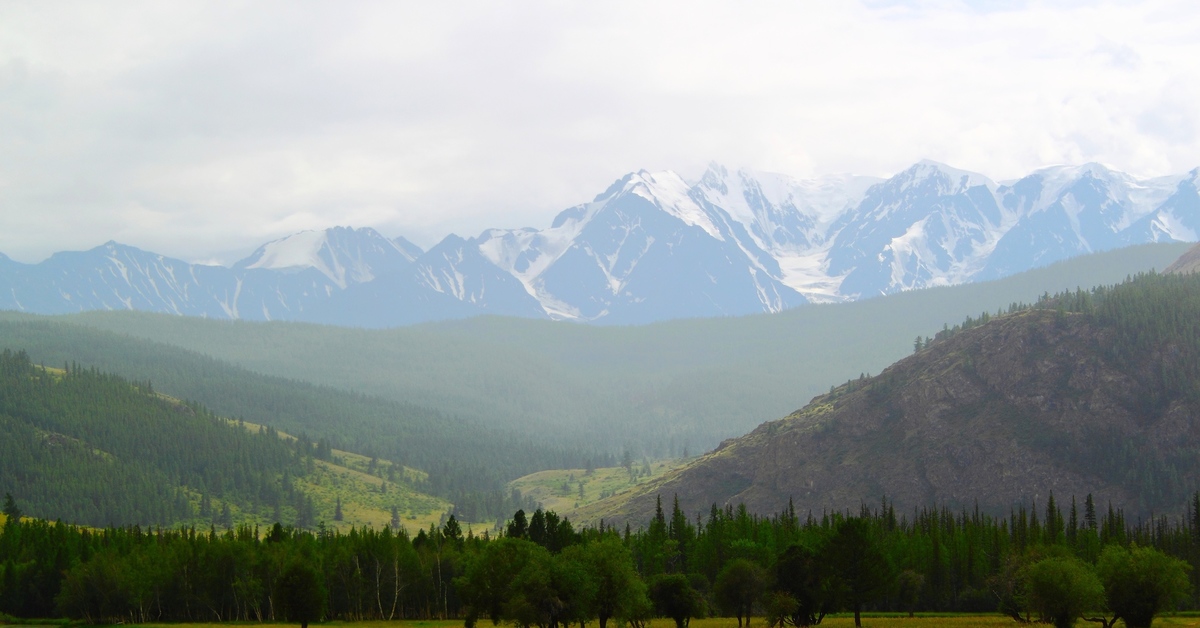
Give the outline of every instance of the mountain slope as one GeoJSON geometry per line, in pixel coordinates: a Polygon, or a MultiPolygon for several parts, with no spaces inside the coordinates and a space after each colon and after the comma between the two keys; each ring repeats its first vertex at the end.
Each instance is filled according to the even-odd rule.
{"type": "Polygon", "coordinates": [[[306,232],[267,244],[231,268],[191,264],[112,242],[85,252],[58,253],[38,264],[19,264],[8,259],[0,265],[0,308],[49,314],[102,310],[137,310],[222,319],[261,320],[305,320],[307,312],[350,286],[372,281],[377,275],[391,275],[411,266],[410,252],[371,229],[336,228],[317,232],[306,232]]]}
{"type": "Polygon", "coordinates": [[[198,513],[189,496],[201,494],[243,507],[246,511],[263,502],[281,506],[288,489],[280,485],[281,477],[304,474],[301,458],[269,431],[252,434],[216,419],[202,408],[158,397],[145,384],[138,386],[93,370],[73,369],[57,373],[34,366],[26,354],[4,351],[0,356],[0,485],[27,504],[29,515],[99,526],[134,523],[168,525],[193,520],[198,513]]]}
{"type": "MultiPolygon", "coordinates": [[[[262,375],[187,350],[97,329],[30,317],[9,315],[0,321],[0,347],[24,347],[35,362],[49,364],[76,362],[137,381],[152,381],[156,390],[204,404],[219,414],[329,442],[332,446],[390,460],[427,473],[416,487],[453,502],[467,521],[508,515],[522,504],[512,503],[504,482],[543,468],[581,464],[596,450],[592,445],[569,451],[552,439],[490,427],[479,417],[455,415],[400,400],[371,397],[352,390],[342,390],[262,375]]],[[[246,344],[248,350],[258,350],[273,340],[261,337],[246,344]]],[[[205,322],[171,316],[171,320],[205,322]]],[[[235,323],[223,322],[227,329],[235,323]]]]}
{"type": "Polygon", "coordinates": [[[1141,180],[1096,164],[1045,168],[1013,182],[997,184],[983,175],[924,160],[886,180],[845,174],[802,181],[778,174],[729,169],[714,163],[694,182],[672,171],[628,173],[591,201],[561,211],[548,228],[490,229],[471,239],[451,234],[427,252],[401,237],[389,240],[371,229],[336,228],[300,233],[266,244],[230,268],[195,265],[110,242],[89,252],[56,254],[40,264],[21,264],[0,256],[0,308],[47,314],[102,310],[134,310],[238,320],[287,320],[362,327],[391,327],[489,314],[619,324],[782,311],[802,304],[854,300],[921,288],[996,279],[1072,257],[1140,243],[1195,241],[1200,235],[1200,168],[1181,175],[1141,180]]]}
{"type": "Polygon", "coordinates": [[[422,481],[422,475],[386,461],[372,460],[271,429],[219,418],[197,404],[188,404],[153,392],[146,383],[134,384],[90,368],[50,369],[35,366],[25,353],[0,351],[0,490],[15,496],[32,516],[94,526],[129,525],[217,525],[282,523],[310,528],[325,520],[333,527],[389,523],[392,507],[425,524],[452,509],[448,502],[419,493],[409,485],[422,481]],[[339,504],[345,515],[342,521],[334,521],[339,504]]]}
{"type": "Polygon", "coordinates": [[[621,178],[592,202],[561,212],[548,231],[487,231],[476,246],[495,264],[517,276],[548,313],[565,318],[612,323],[635,323],[686,317],[730,315],[782,310],[808,301],[805,297],[783,283],[778,262],[755,244],[741,226],[719,207],[698,200],[697,193],[675,173],[651,173],[643,171],[621,178]]]}
{"type": "Polygon", "coordinates": [[[1051,492],[1062,496],[1094,494],[1099,500],[1136,506],[1142,514],[1181,507],[1200,478],[1200,424],[1192,419],[1200,412],[1200,275],[1145,275],[1115,287],[1088,293],[1066,293],[1033,309],[998,318],[943,338],[872,377],[851,381],[782,420],[768,422],[656,482],[577,514],[584,519],[644,521],[654,511],[656,495],[676,495],[687,513],[703,512],[712,504],[744,503],[758,513],[781,512],[791,499],[798,511],[842,510],[886,497],[902,510],[932,504],[969,507],[978,499],[980,508],[1002,513],[1015,504],[1045,500],[1051,492]]]}
{"type": "MultiPolygon", "coordinates": [[[[1189,248],[1181,244],[1157,244],[1086,256],[995,282],[913,291],[850,303],[811,305],[769,315],[676,321],[629,327],[581,325],[563,322],[494,317],[483,317],[388,330],[344,329],[303,324],[231,322],[129,312],[99,312],[40,320],[44,334],[13,337],[36,356],[55,364],[63,354],[139,379],[151,378],[165,391],[170,373],[173,394],[202,401],[221,412],[319,436],[322,414],[312,414],[311,423],[284,425],[282,417],[261,420],[228,403],[236,397],[206,385],[212,368],[178,374],[169,362],[116,363],[105,352],[73,353],[65,339],[82,333],[78,326],[97,328],[188,349],[260,373],[369,394],[402,404],[393,416],[406,419],[415,405],[512,434],[534,434],[537,442],[585,452],[620,452],[626,447],[654,458],[707,450],[726,438],[743,434],[766,418],[783,416],[833,383],[880,369],[911,352],[914,336],[931,336],[945,324],[1021,301],[1033,301],[1044,293],[1117,282],[1131,274],[1164,267],[1189,248]]],[[[371,422],[344,428],[348,446],[374,442],[391,443],[393,439],[373,436],[376,425],[386,425],[387,409],[371,410],[371,422]]],[[[356,418],[358,411],[337,412],[338,403],[357,408],[350,398],[338,397],[337,404],[325,405],[330,417],[356,418]]],[[[492,432],[471,448],[482,461],[499,436],[492,432]]],[[[410,455],[379,453],[422,468],[410,455]]],[[[545,459],[533,450],[512,459],[545,459]]],[[[584,466],[577,456],[563,461],[570,467],[584,466]]],[[[417,443],[410,437],[395,442],[417,443]]]]}

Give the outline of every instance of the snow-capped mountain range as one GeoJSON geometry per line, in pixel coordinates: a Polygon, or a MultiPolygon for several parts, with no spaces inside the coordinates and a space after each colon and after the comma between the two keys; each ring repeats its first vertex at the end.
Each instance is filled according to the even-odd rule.
{"type": "Polygon", "coordinates": [[[233,319],[288,320],[370,327],[383,327],[487,313],[620,324],[641,323],[677,318],[775,312],[805,303],[858,299],[910,289],[998,278],[1080,254],[1146,242],[1195,241],[1200,233],[1200,168],[1181,175],[1139,180],[1096,164],[1045,168],[1015,181],[1001,183],[935,162],[923,161],[888,179],[843,175],[804,180],[713,165],[695,182],[671,172],[638,172],[625,175],[591,201],[562,211],[547,229],[490,229],[469,240],[452,234],[426,252],[402,238],[389,239],[370,228],[341,227],[300,233],[266,244],[232,267],[195,265],[111,242],[86,252],[61,252],[38,264],[20,264],[0,254],[0,308],[39,313],[63,313],[101,309],[130,309],[233,319]]]}

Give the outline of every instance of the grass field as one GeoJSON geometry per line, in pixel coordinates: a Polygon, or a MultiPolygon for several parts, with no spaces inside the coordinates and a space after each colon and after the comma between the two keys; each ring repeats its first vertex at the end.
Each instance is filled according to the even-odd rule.
{"type": "Polygon", "coordinates": [[[633,470],[640,475],[631,481],[631,474],[623,467],[599,468],[589,473],[584,469],[548,470],[524,476],[509,483],[509,489],[518,488],[523,495],[542,503],[544,509],[563,514],[640,484],[682,465],[684,461],[677,459],[633,464],[633,470]]]}
{"type": "MultiPolygon", "coordinates": [[[[376,459],[372,470],[372,458],[355,453],[332,449],[334,463],[315,459],[313,471],[295,480],[297,487],[314,501],[320,521],[324,521],[327,527],[343,530],[365,525],[378,529],[388,525],[391,519],[391,509],[394,505],[399,511],[402,526],[411,534],[435,524],[439,524],[452,507],[448,501],[413,490],[409,483],[424,481],[427,477],[427,473],[408,467],[398,466],[392,474],[396,481],[386,481],[387,473],[394,465],[391,461],[376,459]],[[343,521],[337,522],[332,519],[339,497],[342,505],[343,521]]],[[[256,433],[262,426],[244,421],[229,421],[256,433]]],[[[277,430],[281,439],[295,441],[296,436],[277,430]]],[[[235,511],[244,521],[254,518],[235,511]]]]}
{"type": "MultiPolygon", "coordinates": [[[[885,615],[863,614],[862,621],[864,627],[879,628],[915,628],[919,627],[960,628],[999,626],[1013,627],[1019,625],[1010,618],[996,614],[974,615],[918,615],[912,619],[902,615],[885,615]]],[[[354,622],[327,622],[318,625],[335,627],[342,626],[357,628],[456,628],[463,625],[461,620],[440,621],[354,622]]],[[[1174,627],[1200,627],[1200,617],[1188,616],[1175,616],[1156,619],[1153,626],[1174,627]]],[[[693,619],[688,628],[737,628],[737,620],[732,618],[693,619]]],[[[852,615],[840,614],[825,618],[821,625],[833,628],[846,628],[854,625],[852,615]]],[[[149,626],[167,628],[219,628],[230,624],[145,624],[149,626]]],[[[651,628],[674,628],[674,622],[663,617],[650,622],[651,628]]],[[[268,628],[291,628],[296,624],[246,624],[268,628]]],[[[767,624],[763,618],[754,618],[750,628],[766,628],[767,624]]],[[[1078,620],[1076,627],[1099,625],[1078,620]]]]}

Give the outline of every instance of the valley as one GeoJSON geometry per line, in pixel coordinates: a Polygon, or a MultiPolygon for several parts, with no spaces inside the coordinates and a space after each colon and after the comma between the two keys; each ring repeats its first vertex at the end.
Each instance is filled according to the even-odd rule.
{"type": "Polygon", "coordinates": [[[1200,626],[1200,63],[1200,11],[1184,0],[1125,1],[587,2],[29,2],[0,2],[0,628],[115,626],[445,628],[742,628],[1031,626],[1125,628],[1200,626]]]}
{"type": "Polygon", "coordinates": [[[542,471],[524,476],[508,483],[509,488],[518,490],[526,497],[537,502],[546,510],[562,513],[572,513],[591,504],[622,493],[682,466],[686,461],[677,459],[651,461],[645,458],[637,463],[631,463],[628,468],[623,466],[591,469],[559,469],[542,471]]]}
{"type": "MultiPolygon", "coordinates": [[[[382,443],[364,427],[389,424],[387,417],[429,417],[439,432],[456,434],[469,449],[486,452],[500,436],[477,437],[481,428],[529,435],[560,450],[554,465],[583,468],[587,457],[613,455],[628,446],[636,457],[669,458],[705,451],[770,419],[784,416],[833,385],[881,369],[910,353],[914,336],[933,336],[942,326],[1054,292],[1114,283],[1139,272],[1165,267],[1187,250],[1187,244],[1155,244],[1080,257],[997,281],[907,292],[857,302],[806,306],[770,315],[672,321],[643,326],[599,327],[562,322],[486,317],[384,330],[351,329],[303,324],[213,320],[132,312],[96,312],[52,318],[0,313],[0,344],[25,347],[35,358],[51,365],[74,359],[136,379],[153,378],[158,388],[184,398],[201,400],[222,413],[310,435],[325,434],[326,417],[337,403],[371,415],[367,423],[346,420],[338,434],[363,452],[382,443]],[[289,411],[254,415],[238,401],[246,395],[215,387],[217,372],[229,367],[316,386],[285,394],[307,402],[289,405],[289,411]],[[365,392],[373,402],[333,391],[365,392]],[[152,343],[129,343],[128,336],[152,343]],[[323,408],[317,415],[301,408],[323,408]],[[172,352],[172,346],[197,355],[172,352]]],[[[423,456],[425,452],[398,444],[389,457],[423,456]]],[[[540,469],[524,466],[506,480],[540,469]]],[[[261,377],[244,374],[230,377],[260,381],[261,377]]]]}
{"type": "MultiPolygon", "coordinates": [[[[497,347],[551,342],[560,353],[527,350],[550,371],[573,364],[577,374],[616,369],[636,374],[687,367],[705,350],[740,356],[691,389],[698,407],[778,365],[751,339],[767,330],[842,331],[821,341],[852,346],[892,330],[896,319],[921,320],[980,293],[997,300],[1019,292],[1031,294],[914,337],[902,357],[875,375],[850,376],[800,409],[704,452],[683,438],[664,448],[677,459],[652,456],[653,431],[633,431],[639,420],[607,424],[626,444],[580,437],[588,432],[540,433],[537,422],[488,424],[486,416],[452,415],[330,383],[269,375],[166,341],[171,334],[232,349],[236,343],[211,330],[252,325],[123,313],[52,318],[13,314],[0,321],[0,336],[57,359],[72,348],[128,370],[157,373],[158,380],[119,377],[74,360],[47,369],[24,353],[4,353],[0,425],[5,431],[0,477],[21,479],[5,511],[33,516],[0,529],[0,605],[21,614],[61,615],[95,622],[196,621],[210,611],[221,621],[274,621],[293,613],[286,582],[302,569],[325,587],[320,615],[345,619],[476,617],[489,607],[501,621],[519,622],[525,607],[490,602],[552,594],[553,606],[588,615],[586,574],[615,559],[629,573],[627,617],[671,614],[669,586],[692,598],[695,617],[734,612],[726,587],[734,566],[763,578],[749,608],[804,625],[831,612],[889,611],[912,608],[959,613],[936,622],[946,626],[996,607],[1010,618],[1051,613],[1010,588],[1036,585],[1028,573],[1066,555],[1107,579],[1105,562],[1151,551],[1173,570],[1172,601],[1189,608],[1196,590],[1186,576],[1200,527],[1200,477],[1191,417],[1200,394],[1200,275],[1129,271],[1123,281],[1089,290],[1036,291],[1065,269],[1054,267],[1006,280],[824,307],[831,327],[812,329],[785,315],[659,324],[659,329],[562,327],[563,323],[493,319],[431,326],[425,362],[444,348],[446,364],[476,355],[496,378],[504,364],[471,334],[487,335],[497,347]],[[847,571],[855,552],[868,552],[875,576],[847,571]],[[176,389],[200,394],[237,411],[217,414],[176,389]],[[781,612],[775,603],[810,595],[819,605],[781,612]],[[840,591],[854,578],[874,578],[861,599],[840,591]],[[140,576],[150,564],[172,584],[165,590],[140,576]],[[47,523],[59,511],[91,528],[47,523]],[[806,590],[794,568],[823,584],[806,590]],[[99,513],[89,510],[88,491],[101,495],[99,513]],[[536,583],[556,573],[553,594],[536,583]],[[706,346],[697,347],[698,331],[714,331],[706,346]],[[113,592],[102,599],[87,592],[106,585],[113,592]],[[140,526],[114,526],[121,515],[140,526]],[[51,601],[45,581],[62,590],[51,601]]],[[[309,364],[356,349],[371,357],[368,344],[405,336],[271,323],[252,350],[271,348],[309,364]],[[304,354],[296,336],[328,353],[304,354]]],[[[1065,263],[1112,273],[1163,251],[1141,249],[1065,263]]],[[[382,369],[361,357],[352,374],[364,380],[382,369]]]]}

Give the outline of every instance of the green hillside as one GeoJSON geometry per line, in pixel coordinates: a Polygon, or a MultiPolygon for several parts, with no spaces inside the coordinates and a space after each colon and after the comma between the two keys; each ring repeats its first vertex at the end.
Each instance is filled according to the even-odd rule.
{"type": "MultiPolygon", "coordinates": [[[[539,459],[534,468],[580,467],[593,450],[619,453],[624,447],[655,459],[699,452],[755,427],[764,417],[782,417],[838,382],[880,369],[911,352],[915,336],[927,336],[968,316],[1004,308],[1014,301],[1032,301],[1043,293],[1113,283],[1139,271],[1165,267],[1188,248],[1187,244],[1141,246],[1078,258],[999,281],[910,292],[848,304],[805,306],[777,314],[733,318],[682,320],[637,327],[600,327],[567,323],[488,317],[386,330],[360,330],[300,324],[230,322],[128,312],[96,312],[43,320],[110,331],[181,347],[224,360],[256,372],[379,396],[496,428],[527,435],[533,457],[533,443],[567,448],[560,463],[539,459]]],[[[134,378],[153,378],[156,386],[237,414],[200,380],[172,378],[167,364],[149,365],[111,358],[107,351],[92,351],[87,359],[134,378]]],[[[322,430],[311,424],[293,427],[317,433],[342,433],[364,446],[391,438],[370,438],[338,421],[336,429],[322,430]]],[[[419,452],[396,450],[402,461],[440,473],[414,461],[419,452]]],[[[34,356],[55,354],[43,344],[27,344],[34,356]]],[[[374,419],[360,423],[368,430],[381,423],[374,419]]]]}
{"type": "Polygon", "coordinates": [[[315,439],[326,439],[333,447],[391,460],[428,472],[418,488],[456,503],[461,517],[470,520],[493,519],[529,504],[513,499],[504,482],[541,469],[584,465],[592,455],[591,450],[570,450],[550,446],[526,436],[487,427],[482,421],[459,418],[427,408],[325,386],[261,375],[187,350],[101,330],[62,323],[60,319],[12,316],[0,322],[0,346],[26,348],[34,363],[55,364],[73,361],[139,381],[152,381],[155,389],[178,398],[196,400],[223,416],[235,417],[315,439]]]}
{"type": "Polygon", "coordinates": [[[452,509],[447,501],[418,493],[411,485],[424,483],[425,475],[378,460],[367,463],[363,457],[260,426],[220,418],[198,404],[183,403],[155,392],[148,383],[133,383],[88,367],[46,368],[35,365],[24,352],[0,352],[0,492],[15,495],[31,516],[98,526],[137,524],[145,525],[267,523],[278,521],[309,528],[324,520],[331,525],[389,524],[393,507],[404,515],[402,523],[424,526],[452,509]],[[342,502],[342,520],[334,522],[338,502],[342,502]]]}

